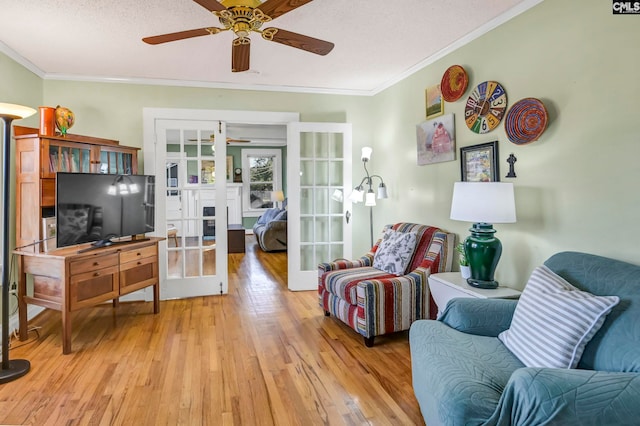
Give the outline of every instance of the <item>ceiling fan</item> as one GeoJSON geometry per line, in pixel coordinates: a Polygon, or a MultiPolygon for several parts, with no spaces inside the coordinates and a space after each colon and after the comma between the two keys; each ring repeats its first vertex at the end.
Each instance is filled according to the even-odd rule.
{"type": "Polygon", "coordinates": [[[249,69],[251,41],[249,37],[251,32],[258,32],[265,40],[272,41],[320,55],[326,55],[333,49],[334,44],[329,42],[281,29],[272,27],[261,29],[262,25],[282,15],[308,3],[313,0],[267,0],[262,3],[258,0],[193,0],[197,3],[211,12],[217,17],[224,28],[210,27],[190,30],[143,38],[144,42],[154,45],[172,41],[208,35],[213,35],[230,30],[236,35],[232,45],[232,72],[241,72],[249,69]]]}

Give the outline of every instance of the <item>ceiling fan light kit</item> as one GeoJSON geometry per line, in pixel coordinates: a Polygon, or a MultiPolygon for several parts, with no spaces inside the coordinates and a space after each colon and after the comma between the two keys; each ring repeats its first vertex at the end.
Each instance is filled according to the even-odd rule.
{"type": "Polygon", "coordinates": [[[252,31],[261,34],[263,39],[324,56],[330,52],[334,47],[333,43],[289,31],[271,27],[261,30],[262,25],[278,17],[312,1],[313,0],[268,0],[262,3],[258,0],[223,0],[219,2],[215,0],[193,0],[197,3],[218,17],[220,24],[225,28],[212,27],[190,30],[143,38],[144,42],[153,45],[207,35],[215,35],[225,31],[232,31],[236,36],[232,44],[232,72],[238,72],[247,71],[250,66],[250,51],[251,41],[249,37],[252,31]]]}

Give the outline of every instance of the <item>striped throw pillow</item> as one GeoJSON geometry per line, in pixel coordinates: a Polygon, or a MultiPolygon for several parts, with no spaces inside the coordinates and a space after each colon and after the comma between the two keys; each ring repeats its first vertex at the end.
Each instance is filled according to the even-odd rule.
{"type": "Polygon", "coordinates": [[[600,328],[611,310],[619,301],[618,296],[597,296],[577,289],[544,265],[534,270],[519,300],[509,329],[500,333],[498,337],[519,360],[528,367],[576,368],[586,345],[600,328]]]}

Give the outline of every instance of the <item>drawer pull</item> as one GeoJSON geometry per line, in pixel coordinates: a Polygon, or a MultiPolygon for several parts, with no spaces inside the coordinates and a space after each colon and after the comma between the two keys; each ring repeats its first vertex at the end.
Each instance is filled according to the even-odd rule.
{"type": "Polygon", "coordinates": [[[142,255],[139,251],[137,254],[137,256],[141,256],[142,255]]]}
{"type": "Polygon", "coordinates": [[[140,265],[143,263],[139,261],[138,260],[137,264],[140,265]]]}
{"type": "Polygon", "coordinates": [[[94,277],[96,277],[100,276],[100,272],[95,272],[94,275],[94,277]]]}
{"type": "Polygon", "coordinates": [[[97,261],[93,263],[93,266],[99,266],[99,261],[98,263],[97,261]]]}

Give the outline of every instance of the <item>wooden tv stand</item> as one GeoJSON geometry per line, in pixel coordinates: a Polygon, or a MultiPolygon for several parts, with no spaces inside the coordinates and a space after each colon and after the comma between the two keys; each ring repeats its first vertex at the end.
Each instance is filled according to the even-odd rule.
{"type": "Polygon", "coordinates": [[[159,311],[158,242],[164,238],[153,237],[143,241],[133,241],[87,251],[83,251],[91,244],[86,244],[66,247],[43,253],[16,251],[20,259],[20,273],[18,291],[19,321],[19,330],[20,340],[27,340],[27,304],[32,304],[60,311],[62,315],[63,354],[71,354],[71,326],[72,312],[113,299],[113,306],[118,307],[118,297],[153,285],[153,297],[154,315],[159,311]],[[27,275],[33,277],[33,291],[27,295],[27,275]]]}

